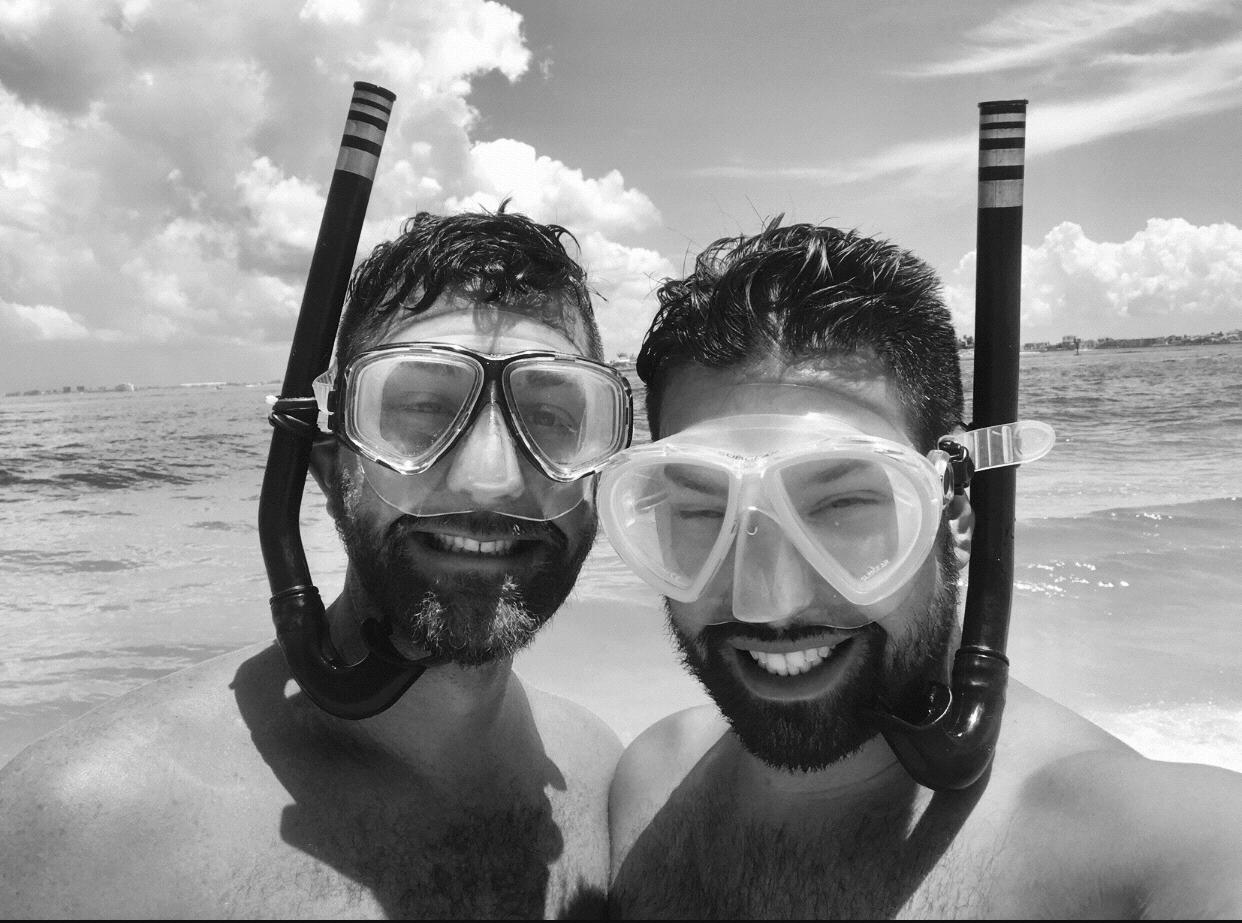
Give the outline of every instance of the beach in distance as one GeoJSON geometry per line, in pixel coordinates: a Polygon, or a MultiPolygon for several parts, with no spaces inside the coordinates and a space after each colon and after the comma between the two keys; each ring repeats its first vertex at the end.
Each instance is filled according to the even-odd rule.
{"type": "MultiPolygon", "coordinates": [[[[1014,678],[1088,716],[1149,757],[1242,767],[1242,343],[1153,349],[1060,351],[1022,355],[1021,417],[1051,423],[1058,436],[1051,454],[1019,472],[1014,607],[1008,647],[1014,678]]],[[[256,523],[258,493],[270,438],[264,386],[213,385],[12,396],[0,403],[0,588],[8,605],[6,654],[0,672],[0,761],[87,710],[167,673],[273,636],[256,523]]],[[[627,571],[601,536],[569,601],[516,665],[526,680],[596,710],[627,742],[653,720],[707,698],[677,663],[657,596],[627,571]]],[[[340,589],[345,559],[316,488],[309,482],[302,512],[303,538],[315,580],[327,600],[340,589]]],[[[971,357],[962,354],[969,395],[971,357]]]]}

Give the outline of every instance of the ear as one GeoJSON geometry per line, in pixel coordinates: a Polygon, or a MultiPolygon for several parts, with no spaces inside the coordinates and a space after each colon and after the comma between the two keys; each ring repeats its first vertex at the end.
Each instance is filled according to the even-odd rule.
{"type": "Polygon", "coordinates": [[[333,437],[316,439],[312,447],[309,462],[309,470],[326,500],[326,508],[330,516],[335,520],[339,514],[338,499],[333,485],[339,484],[340,448],[338,440],[333,437]]]}
{"type": "Polygon", "coordinates": [[[946,509],[945,513],[950,535],[950,540],[959,569],[967,566],[970,559],[974,522],[973,509],[966,494],[955,494],[946,509]]]}

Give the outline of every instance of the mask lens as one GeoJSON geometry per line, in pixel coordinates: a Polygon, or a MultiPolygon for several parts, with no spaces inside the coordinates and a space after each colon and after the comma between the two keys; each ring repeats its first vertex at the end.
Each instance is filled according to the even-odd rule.
{"type": "Polygon", "coordinates": [[[898,587],[910,574],[910,562],[916,569],[927,549],[920,545],[927,536],[929,501],[927,491],[904,465],[882,462],[873,458],[850,457],[804,460],[782,467],[779,472],[780,497],[787,506],[786,522],[794,527],[792,536],[810,562],[853,600],[860,603],[881,597],[885,589],[898,587]]]}
{"type": "Polygon", "coordinates": [[[575,363],[537,360],[512,366],[507,370],[506,387],[516,424],[531,450],[560,477],[574,477],[595,469],[621,447],[625,437],[625,397],[617,382],[603,371],[575,363]]]}
{"type": "Polygon", "coordinates": [[[350,411],[347,415],[355,441],[397,467],[416,471],[448,444],[466,420],[482,385],[482,370],[468,359],[449,355],[428,354],[421,356],[386,356],[368,362],[357,369],[349,388],[350,411]]]}
{"type": "Polygon", "coordinates": [[[726,471],[706,466],[667,463],[606,470],[600,489],[610,514],[603,518],[610,541],[624,559],[674,599],[691,600],[718,565],[719,545],[731,535],[732,501],[731,478],[726,471]]]}

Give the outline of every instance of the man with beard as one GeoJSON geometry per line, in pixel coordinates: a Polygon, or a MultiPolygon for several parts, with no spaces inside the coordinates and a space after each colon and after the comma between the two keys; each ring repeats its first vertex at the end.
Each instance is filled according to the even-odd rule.
{"type": "Polygon", "coordinates": [[[964,790],[934,792],[913,781],[879,732],[876,714],[903,706],[945,677],[958,640],[958,571],[969,555],[972,521],[965,495],[955,494],[939,436],[962,436],[962,390],[955,335],[930,267],[889,243],[822,226],[778,224],[755,236],[718,241],[697,259],[695,273],[659,288],[660,307],[638,359],[654,442],[617,454],[601,473],[597,498],[605,532],[627,564],[664,595],[671,628],[684,661],[716,703],[672,714],[636,737],[620,761],[609,801],[613,849],[612,917],[653,919],[1016,918],[1237,916],[1242,907],[1242,776],[1219,768],[1149,761],[1095,725],[1017,683],[1010,683],[1006,722],[989,771],[964,790]]]}
{"type": "Polygon", "coordinates": [[[511,662],[567,597],[597,532],[591,493],[596,468],[629,441],[630,400],[625,378],[604,363],[584,275],[563,247],[563,228],[536,224],[503,208],[497,213],[413,217],[392,242],[381,244],[353,274],[332,367],[315,384],[326,434],[314,448],[311,466],[349,555],[344,587],[327,612],[331,645],[350,664],[370,653],[427,669],[389,708],[362,720],[343,720],[317,708],[292,682],[280,648],[246,649],[166,678],[100,709],[24,752],[0,776],[0,906],[4,916],[154,918],[217,917],[594,918],[602,912],[608,873],[607,791],[621,741],[595,714],[522,683],[511,662]],[[364,630],[382,625],[385,643],[377,648],[364,630]]]}

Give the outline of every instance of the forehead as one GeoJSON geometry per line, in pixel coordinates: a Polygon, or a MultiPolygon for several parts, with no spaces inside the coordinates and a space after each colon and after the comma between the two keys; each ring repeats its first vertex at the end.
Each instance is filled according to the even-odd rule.
{"type": "Polygon", "coordinates": [[[837,362],[827,358],[808,363],[787,363],[773,358],[740,367],[717,369],[689,364],[673,369],[666,380],[660,408],[660,435],[668,436],[695,424],[722,417],[759,413],[797,414],[811,412],[830,414],[871,435],[912,444],[893,378],[877,362],[862,371],[857,361],[837,362]]]}
{"type": "MultiPolygon", "coordinates": [[[[547,350],[574,355],[587,355],[586,345],[575,341],[563,327],[549,324],[534,313],[520,308],[488,305],[451,293],[444,293],[424,312],[416,316],[401,315],[390,322],[372,345],[418,341],[444,343],[467,347],[483,353],[501,355],[527,350],[547,350]]],[[[549,314],[558,310],[562,313],[575,310],[562,302],[553,302],[549,314]]]]}

